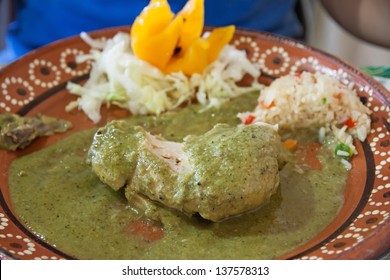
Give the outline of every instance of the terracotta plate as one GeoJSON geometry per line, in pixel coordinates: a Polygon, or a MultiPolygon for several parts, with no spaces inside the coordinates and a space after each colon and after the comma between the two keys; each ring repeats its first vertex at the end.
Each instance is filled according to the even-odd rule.
{"type": "MultiPolygon", "coordinates": [[[[368,259],[381,257],[390,247],[390,134],[390,93],[374,80],[354,67],[328,54],[306,46],[296,41],[270,34],[238,30],[232,42],[237,48],[246,50],[251,60],[259,63],[263,74],[259,81],[267,84],[277,77],[291,73],[305,71],[320,71],[335,76],[343,83],[356,89],[362,100],[372,111],[372,128],[367,140],[363,143],[357,143],[359,155],[352,160],[353,168],[350,173],[345,191],[345,202],[339,214],[327,228],[298,249],[279,258],[318,259],[368,259]]],[[[22,115],[34,115],[39,112],[52,116],[62,117],[73,122],[76,128],[65,134],[40,139],[25,150],[14,153],[0,151],[0,242],[3,258],[36,259],[56,259],[67,258],[66,254],[61,252],[32,233],[17,218],[10,203],[7,174],[9,166],[13,159],[46,146],[76,131],[93,125],[83,114],[78,112],[66,113],[63,107],[76,97],[69,94],[65,88],[68,81],[83,82],[88,78],[90,65],[86,63],[76,64],[75,56],[89,51],[89,47],[78,36],[52,44],[32,52],[6,67],[0,71],[0,112],[15,112],[22,115]]],[[[92,37],[104,40],[112,36],[119,31],[129,31],[128,27],[103,30],[91,33],[92,37]]],[[[103,122],[113,118],[124,116],[122,111],[114,109],[104,112],[103,122]]]]}

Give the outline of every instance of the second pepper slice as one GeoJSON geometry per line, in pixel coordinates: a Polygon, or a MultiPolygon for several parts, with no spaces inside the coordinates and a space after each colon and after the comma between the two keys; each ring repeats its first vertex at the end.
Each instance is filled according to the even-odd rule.
{"type": "Polygon", "coordinates": [[[208,54],[208,62],[211,63],[215,61],[218,58],[219,54],[225,45],[228,44],[233,37],[235,30],[235,26],[231,25],[230,26],[222,27],[214,29],[206,39],[207,42],[209,43],[210,47],[208,54]]]}
{"type": "Polygon", "coordinates": [[[201,36],[203,30],[204,22],[204,0],[189,0],[183,8],[178,14],[178,15],[183,17],[183,24],[180,36],[177,47],[178,52],[176,53],[178,54],[186,52],[190,46],[195,40],[201,36]]]}
{"type": "Polygon", "coordinates": [[[178,16],[174,18],[174,15],[171,11],[167,0],[152,0],[150,3],[135,20],[131,30],[131,40],[132,48],[137,57],[161,69],[165,67],[172,56],[178,42],[183,22],[182,16],[178,16]]]}
{"type": "Polygon", "coordinates": [[[210,47],[209,43],[205,40],[201,38],[198,38],[190,45],[187,51],[180,56],[172,58],[164,71],[166,74],[174,72],[182,72],[187,75],[191,75],[195,73],[202,73],[209,63],[208,62],[208,55],[207,53],[210,47]]]}
{"type": "Polygon", "coordinates": [[[173,57],[169,62],[164,72],[166,73],[177,72],[181,71],[187,75],[191,75],[195,73],[202,73],[205,68],[210,64],[216,60],[219,54],[222,49],[232,38],[235,30],[235,26],[226,26],[228,27],[217,28],[212,31],[207,38],[199,38],[194,41],[189,47],[187,51],[176,57],[173,57]]]}

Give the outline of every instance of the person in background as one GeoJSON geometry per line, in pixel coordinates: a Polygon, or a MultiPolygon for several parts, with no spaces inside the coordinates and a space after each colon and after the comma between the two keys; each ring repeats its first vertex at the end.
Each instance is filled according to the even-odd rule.
{"type": "MultiPolygon", "coordinates": [[[[7,63],[34,49],[59,39],[79,34],[83,31],[89,31],[109,27],[131,25],[135,18],[149,2],[148,0],[27,0],[1,0],[0,18],[8,18],[5,8],[5,2],[14,3],[13,10],[15,14],[15,19],[9,26],[6,33],[7,48],[0,52],[0,63],[7,63]]],[[[303,28],[296,12],[296,0],[226,0],[222,1],[212,0],[205,0],[205,25],[214,26],[223,26],[233,24],[239,27],[266,31],[295,38],[303,38],[303,28]]],[[[183,7],[187,0],[169,0],[172,11],[176,13],[183,7]]]]}
{"type": "Polygon", "coordinates": [[[322,4],[330,15],[332,16],[339,25],[355,36],[370,43],[387,48],[390,48],[390,0],[342,0],[344,1],[336,0],[321,0],[322,4]]]}

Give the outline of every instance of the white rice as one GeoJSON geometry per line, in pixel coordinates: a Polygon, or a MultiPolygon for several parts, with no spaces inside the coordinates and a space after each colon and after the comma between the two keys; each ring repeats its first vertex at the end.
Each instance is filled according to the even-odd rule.
{"type": "Polygon", "coordinates": [[[350,147],[352,153],[357,153],[353,142],[353,138],[358,138],[361,142],[365,140],[370,129],[370,110],[361,103],[357,93],[353,90],[342,84],[334,77],[319,73],[311,73],[305,72],[300,75],[289,75],[277,79],[269,86],[262,90],[258,104],[254,111],[238,114],[244,124],[248,118],[253,122],[266,122],[272,124],[279,124],[280,128],[292,130],[299,129],[318,128],[320,141],[324,140],[326,135],[332,133],[337,141],[341,142],[350,147]],[[354,123],[354,127],[349,127],[344,123],[349,119],[354,123]]]}

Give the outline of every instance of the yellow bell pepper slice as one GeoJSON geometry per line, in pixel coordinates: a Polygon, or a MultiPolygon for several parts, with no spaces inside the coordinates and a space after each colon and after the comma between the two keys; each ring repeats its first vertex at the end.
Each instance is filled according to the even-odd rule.
{"type": "Polygon", "coordinates": [[[218,58],[219,54],[225,45],[229,43],[233,37],[235,30],[235,26],[233,25],[229,25],[231,26],[222,27],[214,29],[210,34],[205,40],[209,43],[210,47],[208,53],[208,63],[210,64],[216,60],[218,58]]]}
{"type": "Polygon", "coordinates": [[[181,16],[177,16],[172,22],[174,15],[171,11],[167,0],[152,0],[136,19],[131,30],[131,40],[132,48],[137,57],[161,69],[165,67],[173,54],[180,36],[180,31],[183,24],[183,20],[181,16]]]}
{"type": "Polygon", "coordinates": [[[191,75],[195,73],[202,73],[209,63],[208,60],[208,55],[207,53],[210,47],[208,42],[202,38],[198,38],[191,44],[188,50],[179,57],[173,57],[164,71],[166,74],[174,72],[178,72],[182,71],[185,75],[191,75]]]}
{"type": "Polygon", "coordinates": [[[131,36],[132,40],[143,39],[160,32],[167,27],[172,20],[174,16],[174,14],[171,10],[167,0],[151,0],[148,6],[145,7],[141,13],[135,20],[132,26],[131,32],[131,36]]]}
{"type": "Polygon", "coordinates": [[[166,73],[177,72],[181,71],[187,75],[191,75],[195,73],[202,73],[207,66],[216,60],[219,54],[222,49],[232,38],[235,30],[235,26],[226,26],[228,27],[217,28],[212,31],[206,39],[199,38],[194,41],[190,46],[188,50],[180,56],[173,57],[168,64],[164,72],[166,73]]]}
{"type": "Polygon", "coordinates": [[[190,46],[195,40],[201,36],[203,30],[204,22],[204,0],[189,0],[183,8],[178,14],[183,17],[183,24],[177,48],[180,52],[186,52],[190,46]]]}

